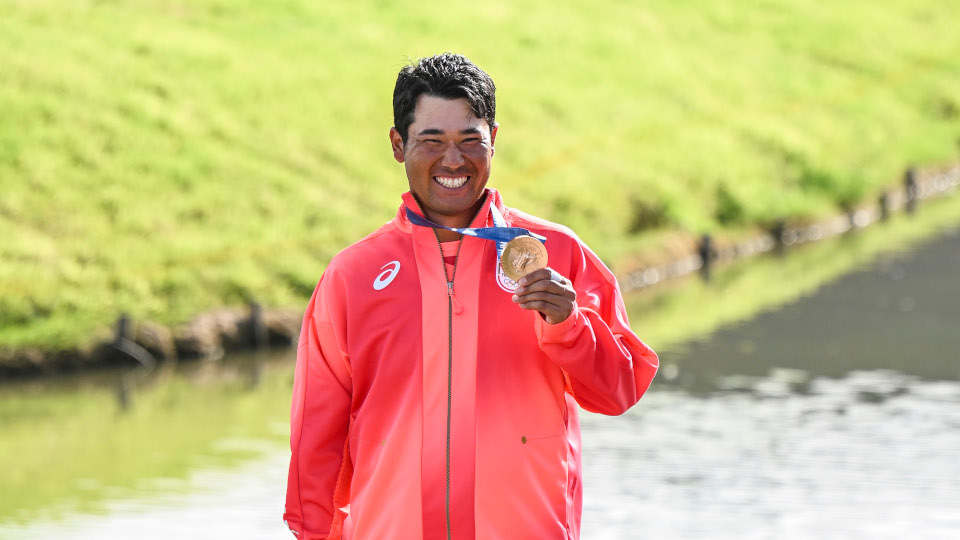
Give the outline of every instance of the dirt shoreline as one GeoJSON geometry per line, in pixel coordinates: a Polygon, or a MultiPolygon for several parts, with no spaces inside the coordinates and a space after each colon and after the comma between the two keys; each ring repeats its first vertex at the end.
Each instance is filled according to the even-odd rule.
{"type": "Polygon", "coordinates": [[[960,186],[960,162],[942,166],[907,170],[902,185],[886,191],[875,201],[867,201],[832,217],[817,221],[791,223],[785,220],[772,224],[768,229],[735,238],[702,238],[698,241],[693,238],[678,250],[668,255],[665,260],[653,261],[639,268],[617,275],[624,292],[640,289],[671,279],[697,272],[709,271],[711,266],[778,250],[785,250],[803,244],[824,240],[884,221],[896,213],[911,213],[917,211],[917,204],[922,200],[953,195],[960,186]]]}
{"type": "MultiPolygon", "coordinates": [[[[263,348],[296,346],[303,312],[296,309],[264,308],[254,304],[247,307],[228,307],[215,309],[199,315],[186,324],[172,328],[152,321],[132,321],[122,316],[116,323],[113,336],[92,339],[90,345],[63,350],[45,350],[39,347],[0,348],[0,380],[69,373],[97,367],[145,365],[196,359],[218,360],[227,352],[263,348]]],[[[694,238],[670,252],[618,276],[624,292],[652,286],[671,279],[696,272],[708,272],[713,265],[758,255],[775,250],[785,250],[792,246],[826,239],[880,222],[895,212],[914,212],[919,200],[954,195],[960,185],[960,162],[951,165],[908,171],[902,186],[887,191],[876,201],[863,204],[823,221],[803,223],[778,222],[766,231],[734,239],[694,238]]]]}

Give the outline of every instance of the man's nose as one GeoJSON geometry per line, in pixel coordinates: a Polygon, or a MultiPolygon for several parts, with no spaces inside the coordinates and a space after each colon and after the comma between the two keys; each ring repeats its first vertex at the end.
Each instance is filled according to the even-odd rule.
{"type": "Polygon", "coordinates": [[[441,165],[448,168],[454,169],[460,167],[464,162],[463,154],[456,144],[449,144],[445,150],[442,158],[441,165]]]}

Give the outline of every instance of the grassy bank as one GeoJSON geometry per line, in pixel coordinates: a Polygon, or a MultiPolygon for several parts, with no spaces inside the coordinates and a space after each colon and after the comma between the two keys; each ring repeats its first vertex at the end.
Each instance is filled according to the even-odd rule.
{"type": "Polygon", "coordinates": [[[627,267],[635,255],[705,231],[738,231],[783,218],[807,220],[875,195],[898,180],[906,165],[954,159],[960,127],[960,14],[949,4],[930,0],[844,3],[770,1],[748,8],[736,3],[648,2],[640,7],[620,2],[567,3],[499,2],[426,10],[368,0],[340,6],[294,0],[275,2],[171,1],[121,2],[10,0],[0,10],[0,347],[67,347],[101,333],[120,311],[166,323],[180,323],[201,310],[253,300],[276,306],[302,306],[330,256],[392,216],[405,185],[402,169],[391,160],[387,140],[393,79],[406,59],[451,49],[465,53],[492,74],[498,86],[500,132],[493,181],[511,204],[570,225],[614,267],[627,267]]]}

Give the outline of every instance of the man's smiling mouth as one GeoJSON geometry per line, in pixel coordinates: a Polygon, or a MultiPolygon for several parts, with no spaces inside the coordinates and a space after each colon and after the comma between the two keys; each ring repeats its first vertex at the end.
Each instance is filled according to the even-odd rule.
{"type": "Polygon", "coordinates": [[[447,188],[454,189],[461,187],[466,183],[470,176],[447,177],[435,176],[432,178],[443,186],[447,188]]]}

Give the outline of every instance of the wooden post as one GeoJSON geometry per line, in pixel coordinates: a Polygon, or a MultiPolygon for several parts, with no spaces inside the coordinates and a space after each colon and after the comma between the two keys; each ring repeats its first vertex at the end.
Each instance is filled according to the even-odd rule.
{"type": "Polygon", "coordinates": [[[266,326],[263,317],[263,310],[261,304],[252,301],[249,306],[250,308],[250,328],[253,346],[259,351],[267,347],[268,343],[268,335],[266,326]]]}
{"type": "Polygon", "coordinates": [[[710,281],[711,271],[711,267],[713,262],[714,256],[711,236],[708,234],[703,234],[698,247],[698,253],[701,260],[700,276],[706,281],[710,281]]]}
{"type": "Polygon", "coordinates": [[[115,335],[113,343],[114,347],[119,348],[128,337],[130,330],[130,318],[126,313],[122,313],[117,320],[115,328],[115,335]]]}
{"type": "Polygon", "coordinates": [[[906,197],[905,205],[905,209],[908,214],[913,214],[916,210],[918,195],[918,188],[915,169],[912,167],[906,171],[904,180],[906,197]]]}
{"type": "Polygon", "coordinates": [[[785,220],[780,219],[775,222],[770,229],[770,233],[773,238],[775,246],[775,253],[782,254],[785,250],[785,240],[786,224],[785,220]]]}

